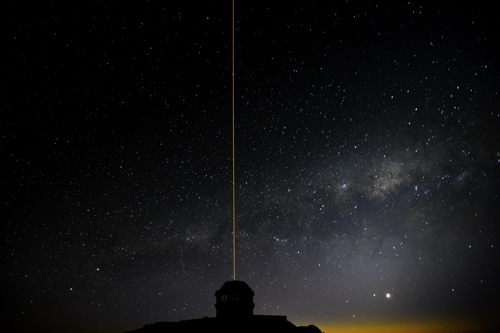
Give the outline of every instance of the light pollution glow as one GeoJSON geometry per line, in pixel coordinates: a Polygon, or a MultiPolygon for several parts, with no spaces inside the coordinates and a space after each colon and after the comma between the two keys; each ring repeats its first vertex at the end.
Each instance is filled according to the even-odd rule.
{"type": "MultiPolygon", "coordinates": [[[[316,325],[325,333],[345,333],[349,332],[364,333],[456,333],[479,332],[494,332],[493,325],[489,324],[485,322],[481,323],[476,320],[464,319],[461,320],[453,319],[447,320],[409,320],[404,322],[390,321],[371,321],[360,323],[349,322],[339,323],[316,322],[316,325]]],[[[304,323],[303,325],[308,325],[304,323]]]]}

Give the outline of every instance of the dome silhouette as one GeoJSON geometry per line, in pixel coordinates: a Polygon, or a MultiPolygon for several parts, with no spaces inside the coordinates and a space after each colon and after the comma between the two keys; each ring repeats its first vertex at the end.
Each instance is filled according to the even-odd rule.
{"type": "Polygon", "coordinates": [[[245,317],[253,315],[254,304],[253,300],[254,292],[244,281],[226,281],[221,288],[215,293],[216,301],[215,305],[217,318],[226,318],[245,317]]]}

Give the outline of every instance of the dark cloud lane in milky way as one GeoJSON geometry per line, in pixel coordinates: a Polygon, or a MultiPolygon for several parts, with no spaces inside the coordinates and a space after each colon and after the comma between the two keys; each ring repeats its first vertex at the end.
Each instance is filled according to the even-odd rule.
{"type": "MultiPolygon", "coordinates": [[[[427,2],[302,1],[291,3],[235,3],[235,36],[236,278],[247,282],[255,292],[255,314],[285,314],[295,325],[315,324],[325,332],[388,330],[392,332],[422,329],[431,332],[492,330],[496,300],[499,296],[499,242],[500,116],[497,12],[489,5],[427,2]]],[[[5,45],[4,110],[1,145],[3,248],[2,284],[11,303],[1,316],[8,330],[29,332],[128,331],[153,322],[215,316],[215,290],[232,277],[231,2],[207,2],[199,6],[150,2],[126,5],[111,2],[22,6],[9,2],[5,45]]]]}

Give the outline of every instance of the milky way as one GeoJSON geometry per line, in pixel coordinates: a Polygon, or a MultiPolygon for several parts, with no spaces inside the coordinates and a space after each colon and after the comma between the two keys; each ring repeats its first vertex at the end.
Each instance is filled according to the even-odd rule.
{"type": "MultiPolygon", "coordinates": [[[[296,324],[316,324],[326,332],[337,327],[406,322],[481,323],[493,326],[493,305],[500,295],[498,261],[500,130],[497,14],[491,8],[406,2],[395,3],[311,2],[236,5],[235,69],[236,278],[247,282],[255,292],[255,314],[283,314],[296,324]]],[[[149,3],[130,5],[108,3],[22,8],[11,4],[6,41],[6,65],[2,135],[2,216],[4,232],[2,279],[10,305],[1,315],[8,328],[22,327],[22,331],[90,331],[123,332],[154,322],[214,316],[215,290],[232,277],[231,4],[207,3],[198,7],[149,3]]]]}

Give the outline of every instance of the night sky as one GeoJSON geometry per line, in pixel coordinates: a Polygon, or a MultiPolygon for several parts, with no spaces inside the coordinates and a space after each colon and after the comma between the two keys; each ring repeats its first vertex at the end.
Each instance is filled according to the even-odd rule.
{"type": "MultiPolygon", "coordinates": [[[[316,324],[323,332],[415,332],[470,332],[498,327],[500,236],[500,73],[498,11],[493,2],[335,1],[235,1],[235,81],[236,279],[246,281],[255,292],[255,314],[285,315],[296,325],[316,324]]],[[[215,291],[233,277],[232,250],[232,14],[231,1],[181,2],[106,2],[30,5],[10,1],[4,8],[1,147],[2,293],[1,331],[30,332],[121,332],[157,322],[215,316],[215,291]]]]}

